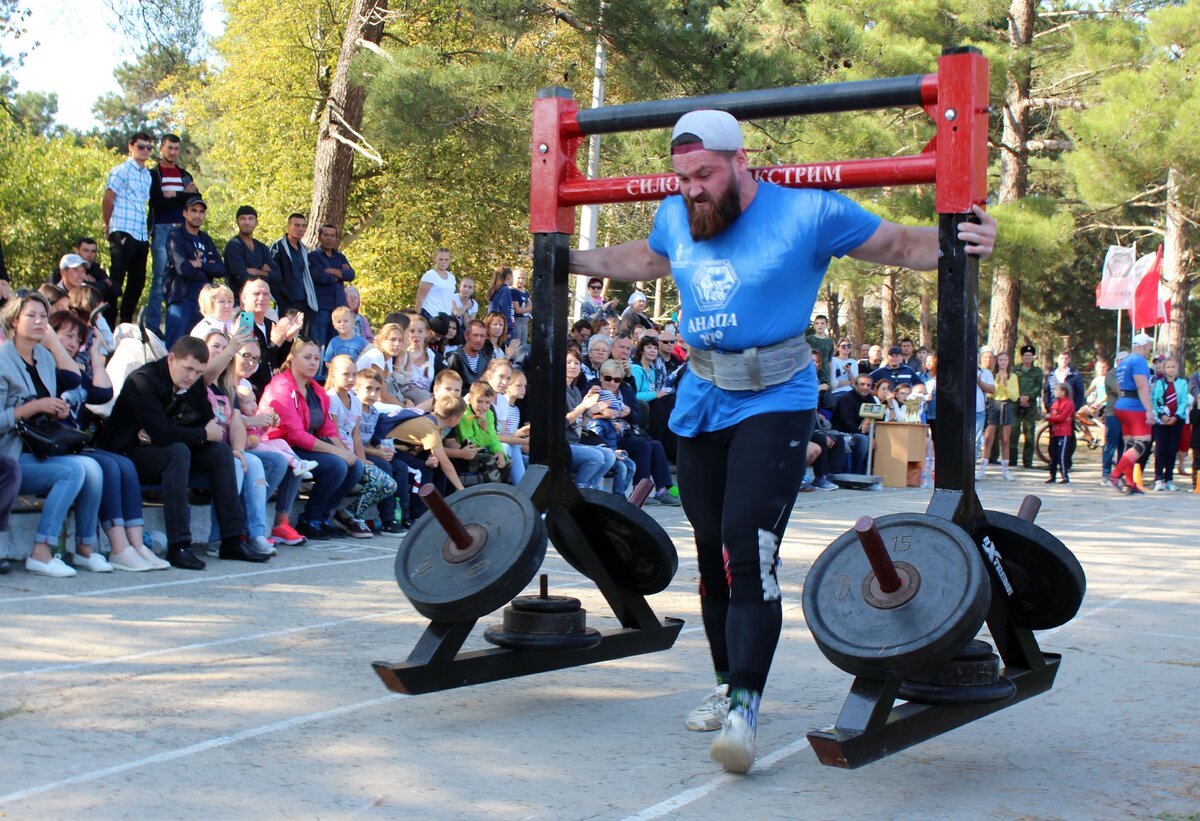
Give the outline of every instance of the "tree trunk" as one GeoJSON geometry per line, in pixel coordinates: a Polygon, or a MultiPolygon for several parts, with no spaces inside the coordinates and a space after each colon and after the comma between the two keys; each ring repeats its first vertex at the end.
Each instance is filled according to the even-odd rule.
{"type": "Polygon", "coordinates": [[[859,345],[865,341],[865,324],[863,304],[863,298],[852,283],[846,283],[842,285],[840,299],[847,307],[847,314],[846,329],[843,335],[850,339],[853,346],[853,354],[856,359],[859,353],[859,345]]]}
{"type": "Polygon", "coordinates": [[[355,0],[347,21],[340,52],[327,98],[324,102],[317,142],[314,169],[313,196],[304,243],[316,248],[320,225],[329,224],[343,230],[352,175],[354,149],[348,143],[361,144],[360,132],[366,92],[364,88],[350,85],[350,63],[360,48],[360,42],[379,43],[382,37],[388,0],[355,0]]]}
{"type": "MultiPolygon", "coordinates": [[[[1032,70],[1030,45],[1032,41],[1036,10],[1036,0],[1012,0],[1009,10],[1009,44],[1012,51],[1007,66],[1005,99],[1000,150],[1000,177],[998,189],[998,203],[1014,202],[1025,195],[1028,182],[1028,151],[1026,145],[1029,127],[1029,94],[1032,70]]],[[[993,273],[988,343],[996,351],[1012,351],[1016,341],[1019,300],[1017,273],[997,267],[993,273]]]]}
{"type": "Polygon", "coordinates": [[[897,273],[895,268],[887,268],[881,288],[881,309],[882,345],[885,350],[896,344],[895,338],[896,304],[895,290],[897,279],[897,273]]]}
{"type": "Polygon", "coordinates": [[[826,313],[828,320],[828,333],[836,340],[840,334],[840,325],[839,321],[840,305],[839,291],[835,291],[831,283],[827,279],[825,284],[826,296],[826,313]]]}
{"type": "Polygon", "coordinates": [[[934,350],[933,336],[932,296],[935,284],[927,280],[923,280],[921,285],[920,302],[919,336],[918,345],[924,347],[930,351],[934,350]]]}
{"type": "Polygon", "coordinates": [[[1171,299],[1171,321],[1166,328],[1167,348],[1169,355],[1180,359],[1181,374],[1185,366],[1187,331],[1187,315],[1190,285],[1186,262],[1186,243],[1184,234],[1185,222],[1179,189],[1182,175],[1176,167],[1168,170],[1166,197],[1166,221],[1163,249],[1162,270],[1171,299]]]}

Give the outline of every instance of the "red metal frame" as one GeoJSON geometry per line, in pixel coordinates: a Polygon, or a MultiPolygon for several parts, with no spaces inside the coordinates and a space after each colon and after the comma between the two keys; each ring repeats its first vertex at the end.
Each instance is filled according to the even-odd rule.
{"type": "MultiPolygon", "coordinates": [[[[937,74],[926,75],[921,84],[922,107],[937,124],[937,134],[919,155],[752,168],[755,177],[787,187],[833,189],[846,189],[934,183],[937,213],[968,213],[972,205],[986,202],[987,158],[988,62],[977,52],[941,55],[937,74]]],[[[573,233],[575,207],[580,205],[660,200],[678,191],[678,184],[673,174],[587,179],[574,160],[586,137],[579,129],[577,102],[565,96],[539,98],[534,102],[530,222],[532,233],[573,233]]]]}

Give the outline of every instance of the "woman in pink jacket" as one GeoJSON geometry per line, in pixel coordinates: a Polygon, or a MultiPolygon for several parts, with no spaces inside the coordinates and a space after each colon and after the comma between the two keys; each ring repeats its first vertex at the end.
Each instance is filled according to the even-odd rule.
{"type": "Polygon", "coordinates": [[[284,439],[300,459],[314,461],[319,465],[313,469],[314,485],[296,527],[300,534],[313,541],[326,540],[342,534],[330,521],[331,512],[339,507],[343,499],[360,481],[364,467],[355,454],[343,445],[337,435],[336,424],[329,414],[329,399],[320,385],[313,380],[321,364],[320,349],[315,342],[297,337],[280,371],[265,388],[259,407],[271,407],[278,416],[278,424],[269,428],[264,437],[268,439],[284,439]]]}

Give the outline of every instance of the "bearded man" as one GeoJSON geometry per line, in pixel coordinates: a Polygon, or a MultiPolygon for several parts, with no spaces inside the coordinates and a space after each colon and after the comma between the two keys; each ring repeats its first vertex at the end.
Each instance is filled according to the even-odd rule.
{"type": "MultiPolygon", "coordinates": [[[[674,128],[670,152],[681,194],[667,197],[660,206],[649,238],[612,247],[571,252],[570,270],[581,275],[647,282],[671,273],[676,279],[681,302],[680,334],[689,346],[689,372],[680,380],[670,426],[678,436],[678,485],[683,508],[694,529],[699,558],[701,608],[718,687],[685,721],[689,730],[720,730],[710,755],[730,772],[746,773],[753,764],[759,705],[783,621],[777,574],[779,546],[805,471],[807,445],[813,432],[818,395],[818,381],[804,333],[830,259],[846,255],[872,263],[929,271],[938,265],[938,235],[935,227],[901,226],[879,218],[837,192],[788,189],[753,179],[737,119],[725,112],[701,109],[682,116],[674,128]]],[[[995,221],[976,205],[973,210],[980,223],[964,223],[957,234],[970,254],[989,256],[994,243],[995,221]]]]}

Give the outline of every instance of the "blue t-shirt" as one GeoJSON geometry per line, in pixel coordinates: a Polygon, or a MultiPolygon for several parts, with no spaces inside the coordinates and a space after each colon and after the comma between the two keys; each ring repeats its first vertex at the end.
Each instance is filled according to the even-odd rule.
{"type": "MultiPolygon", "coordinates": [[[[1151,380],[1151,369],[1143,356],[1132,352],[1117,366],[1116,375],[1119,387],[1123,391],[1135,391],[1137,387],[1134,377],[1139,374],[1145,377],[1148,384],[1151,380]]],[[[1115,410],[1138,411],[1147,411],[1140,398],[1122,396],[1116,401],[1115,410]]]]}
{"type": "MultiPolygon", "coordinates": [[[[882,220],[843,195],[824,191],[787,189],[761,181],[749,206],[727,229],[711,239],[695,242],[691,237],[686,206],[681,196],[670,196],[660,204],[649,239],[650,250],[669,258],[681,302],[679,333],[691,347],[730,351],[774,344],[805,333],[821,282],[832,257],[839,257],[867,242],[882,220]]],[[[726,391],[691,375],[681,380],[670,426],[679,435],[686,436],[726,428],[756,414],[816,408],[818,389],[815,368],[805,368],[788,382],[758,391],[726,391]]]]}
{"type": "Polygon", "coordinates": [[[324,356],[324,360],[327,364],[337,355],[346,354],[356,361],[368,344],[364,338],[356,334],[349,339],[343,339],[339,336],[335,336],[327,345],[324,356]]]}

